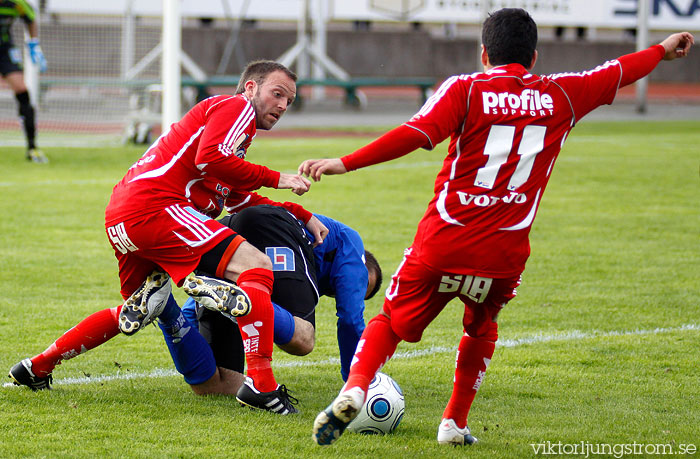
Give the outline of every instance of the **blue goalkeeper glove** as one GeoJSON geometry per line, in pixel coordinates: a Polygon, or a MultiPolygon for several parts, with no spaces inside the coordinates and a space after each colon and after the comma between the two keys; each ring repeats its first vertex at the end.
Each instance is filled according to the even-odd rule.
{"type": "Polygon", "coordinates": [[[38,38],[33,38],[26,42],[28,48],[30,56],[33,63],[38,66],[41,73],[44,73],[47,69],[47,62],[45,57],[40,46],[38,38]]]}

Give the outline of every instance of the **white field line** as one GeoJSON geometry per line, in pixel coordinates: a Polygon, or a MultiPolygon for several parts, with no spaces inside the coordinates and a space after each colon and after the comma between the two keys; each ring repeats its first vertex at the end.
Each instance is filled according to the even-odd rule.
{"type": "Polygon", "coordinates": [[[4,181],[0,182],[0,187],[20,187],[25,188],[30,185],[35,186],[50,186],[54,187],[58,186],[75,185],[114,185],[121,179],[77,179],[75,180],[46,180],[31,182],[33,181],[4,181]]]}
{"type": "MultiPolygon", "coordinates": [[[[700,331],[700,324],[691,323],[675,327],[648,329],[641,329],[626,331],[590,331],[586,332],[577,330],[559,334],[545,335],[541,334],[523,338],[499,340],[496,347],[513,348],[533,344],[553,342],[562,342],[579,341],[588,339],[614,337],[654,335],[665,333],[689,331],[700,331]]],[[[180,376],[175,369],[155,369],[149,372],[131,372],[125,373],[119,372],[113,375],[59,379],[54,381],[54,385],[67,385],[97,383],[115,380],[123,380],[180,376]]],[[[412,351],[397,352],[391,359],[409,359],[436,354],[456,352],[456,347],[440,346],[433,346],[429,348],[412,351]]],[[[277,363],[274,367],[309,367],[331,365],[336,365],[340,363],[338,357],[315,361],[307,360],[277,363]]],[[[5,383],[2,387],[14,387],[13,383],[5,383]]]]}

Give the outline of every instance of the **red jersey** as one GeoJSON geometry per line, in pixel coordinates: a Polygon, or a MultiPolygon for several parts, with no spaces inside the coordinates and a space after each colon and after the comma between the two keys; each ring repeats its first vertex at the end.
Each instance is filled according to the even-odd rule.
{"type": "Polygon", "coordinates": [[[619,60],[612,60],[588,72],[539,76],[531,74],[520,64],[510,64],[494,68],[484,73],[454,76],[447,80],[406,125],[423,133],[430,143],[425,148],[431,148],[450,137],[448,154],[436,179],[433,198],[419,225],[413,246],[415,253],[430,267],[444,271],[496,278],[516,277],[523,271],[530,252],[528,236],[555,162],[567,136],[578,120],[598,106],[612,103],[621,81],[622,69],[619,60]]]}
{"type": "Polygon", "coordinates": [[[210,97],[194,106],[184,117],[161,136],[128,171],[122,180],[115,186],[106,211],[106,225],[134,216],[147,214],[152,211],[162,209],[174,203],[185,203],[211,217],[217,217],[226,206],[238,206],[242,208],[249,205],[274,202],[250,192],[263,186],[276,187],[279,181],[279,172],[245,161],[246,152],[256,134],[255,112],[251,103],[243,94],[233,96],[223,95],[210,97]]]}

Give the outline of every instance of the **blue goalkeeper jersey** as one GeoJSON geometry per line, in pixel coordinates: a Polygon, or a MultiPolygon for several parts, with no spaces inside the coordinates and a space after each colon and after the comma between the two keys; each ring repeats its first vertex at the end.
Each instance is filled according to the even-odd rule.
{"type": "MultiPolygon", "coordinates": [[[[364,246],[361,238],[357,231],[340,222],[319,214],[314,214],[330,231],[322,244],[314,248],[319,294],[334,297],[336,306],[337,324],[337,336],[340,355],[342,377],[345,381],[348,376],[351,362],[358,342],[365,327],[364,316],[364,301],[368,284],[368,271],[365,265],[364,246]]],[[[309,234],[310,240],[314,240],[313,236],[309,234]]]]}

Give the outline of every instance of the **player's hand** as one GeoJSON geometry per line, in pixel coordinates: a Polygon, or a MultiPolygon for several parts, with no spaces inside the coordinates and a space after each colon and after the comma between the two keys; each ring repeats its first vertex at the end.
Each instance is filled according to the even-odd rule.
{"type": "Polygon", "coordinates": [[[292,174],[280,173],[280,177],[277,189],[291,189],[292,192],[300,196],[302,195],[310,189],[311,183],[308,179],[299,175],[292,174]]]}
{"type": "Polygon", "coordinates": [[[672,60],[677,58],[686,57],[688,54],[689,50],[694,43],[694,36],[688,32],[682,32],[671,35],[660,44],[665,48],[666,52],[663,59],[666,60],[672,60]]]}
{"type": "Polygon", "coordinates": [[[38,66],[40,72],[42,73],[46,72],[47,68],[47,62],[45,57],[40,46],[38,38],[32,38],[26,42],[29,52],[30,57],[33,63],[38,66]]]}
{"type": "Polygon", "coordinates": [[[328,175],[343,174],[348,171],[342,161],[338,158],[332,159],[318,159],[306,160],[299,166],[298,170],[299,174],[307,176],[318,182],[323,174],[328,175]]]}
{"type": "Polygon", "coordinates": [[[315,238],[313,246],[315,247],[322,244],[329,231],[327,227],[316,217],[312,216],[310,220],[306,223],[306,227],[309,231],[315,238]]]}

